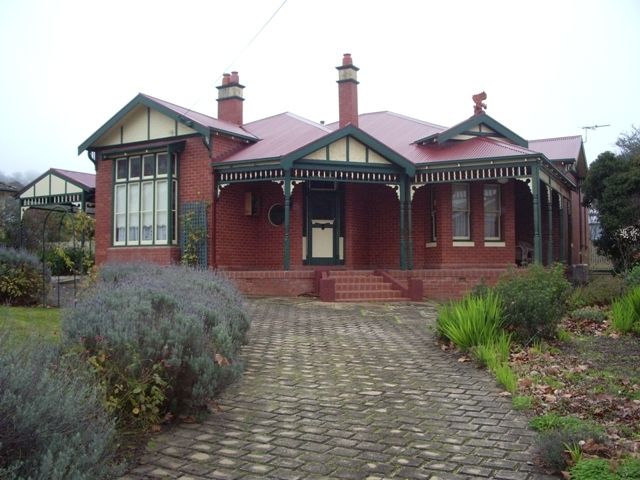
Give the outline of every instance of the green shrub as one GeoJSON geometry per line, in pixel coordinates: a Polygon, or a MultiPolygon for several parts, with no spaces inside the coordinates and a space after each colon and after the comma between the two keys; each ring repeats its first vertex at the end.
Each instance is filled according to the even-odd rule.
{"type": "MultiPolygon", "coordinates": [[[[41,262],[33,255],[23,250],[17,250],[0,246],[0,304],[19,305],[32,305],[38,303],[42,299],[43,277],[43,271],[41,262]]],[[[45,270],[45,286],[48,280],[48,272],[45,270]]]]}
{"type": "Polygon", "coordinates": [[[72,358],[64,362],[52,346],[33,342],[8,345],[8,337],[0,335],[0,479],[36,479],[40,480],[89,479],[113,478],[122,472],[113,462],[115,447],[113,422],[102,407],[97,389],[82,375],[71,369],[72,358]]]}
{"type": "Polygon", "coordinates": [[[49,268],[52,275],[69,275],[85,273],[94,265],[94,254],[89,250],[70,246],[64,247],[56,246],[46,251],[45,257],[45,261],[49,268]]]}
{"type": "Polygon", "coordinates": [[[640,264],[637,264],[629,271],[625,277],[626,284],[630,288],[632,288],[640,286],[640,264]]]}
{"type": "Polygon", "coordinates": [[[471,347],[493,343],[497,338],[501,330],[502,317],[501,313],[502,307],[500,299],[492,292],[483,297],[468,296],[459,301],[443,306],[438,313],[437,328],[440,335],[448,339],[458,346],[463,351],[468,351],[471,347]]]}
{"type": "Polygon", "coordinates": [[[625,279],[619,276],[610,276],[599,276],[592,279],[588,284],[574,288],[567,301],[569,310],[573,310],[584,307],[591,306],[603,306],[610,305],[613,301],[621,296],[626,292],[627,286],[625,279]]]}
{"type": "Polygon", "coordinates": [[[636,287],[623,297],[616,301],[612,305],[612,324],[615,329],[623,333],[629,333],[634,332],[640,335],[640,287],[636,287]]]}
{"type": "Polygon", "coordinates": [[[611,467],[608,460],[598,458],[596,459],[582,459],[575,464],[570,470],[572,480],[615,480],[619,477],[612,472],[611,467]]]}
{"type": "Polygon", "coordinates": [[[100,272],[100,278],[90,292],[78,302],[77,308],[66,313],[61,327],[67,344],[79,343],[104,389],[106,405],[118,416],[119,427],[126,429],[145,429],[168,411],[177,412],[184,408],[202,405],[240,375],[241,365],[237,357],[240,346],[245,343],[249,322],[239,295],[229,282],[211,272],[199,271],[180,266],[166,267],[147,265],[105,266],[100,272]]]}
{"type": "Polygon", "coordinates": [[[515,339],[521,342],[528,342],[536,338],[554,338],[557,326],[565,311],[565,301],[570,285],[564,277],[563,265],[557,265],[550,269],[546,269],[538,265],[533,265],[524,270],[513,270],[504,275],[494,289],[504,301],[504,327],[513,332],[515,339]]]}

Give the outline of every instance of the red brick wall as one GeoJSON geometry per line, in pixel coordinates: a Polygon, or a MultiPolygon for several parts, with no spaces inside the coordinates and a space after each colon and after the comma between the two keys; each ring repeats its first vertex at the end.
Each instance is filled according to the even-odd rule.
{"type": "MultiPolygon", "coordinates": [[[[223,269],[273,269],[280,270],[284,268],[284,225],[274,226],[268,221],[268,210],[275,203],[283,205],[284,200],[282,187],[273,182],[257,182],[253,183],[231,185],[223,188],[216,206],[216,229],[217,233],[216,254],[216,267],[223,269]],[[250,191],[257,201],[257,211],[255,216],[247,216],[244,211],[245,193],[250,191]]],[[[290,225],[290,254],[291,268],[302,267],[302,238],[303,186],[299,185],[293,189],[290,225]]]]}
{"type": "Polygon", "coordinates": [[[96,165],[96,188],[95,237],[95,260],[97,265],[104,263],[107,259],[107,250],[111,245],[113,218],[113,203],[112,199],[113,191],[113,161],[98,159],[96,165]]]}
{"type": "MultiPolygon", "coordinates": [[[[502,207],[501,228],[505,247],[485,247],[484,228],[483,182],[469,182],[470,204],[470,223],[472,247],[453,246],[451,195],[451,184],[443,184],[435,186],[438,236],[436,247],[426,247],[426,240],[414,246],[414,250],[422,248],[425,253],[414,253],[414,258],[420,259],[423,254],[424,260],[422,264],[414,262],[414,268],[431,268],[440,266],[448,268],[459,266],[463,267],[488,266],[502,267],[515,262],[515,210],[516,206],[513,181],[501,186],[501,197],[502,207]]],[[[414,229],[414,242],[420,241],[420,237],[430,239],[430,218],[424,234],[420,232],[416,234],[414,229]]],[[[428,189],[420,189],[416,194],[417,201],[421,202],[419,194],[421,190],[425,190],[425,197],[428,189]]],[[[430,209],[426,208],[424,212],[424,217],[428,217],[430,209]]],[[[414,214],[414,226],[419,223],[414,214]]],[[[427,198],[423,204],[428,205],[427,198]]]]}

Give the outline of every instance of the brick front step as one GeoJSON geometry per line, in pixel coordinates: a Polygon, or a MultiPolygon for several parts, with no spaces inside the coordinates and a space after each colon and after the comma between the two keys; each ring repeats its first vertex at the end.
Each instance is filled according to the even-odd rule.
{"type": "Polygon", "coordinates": [[[371,291],[390,290],[389,284],[382,282],[366,282],[358,282],[342,283],[336,282],[336,292],[357,291],[371,291]]]}
{"type": "Polygon", "coordinates": [[[403,291],[391,282],[382,276],[371,271],[331,271],[326,274],[329,279],[333,280],[335,290],[332,297],[335,301],[346,302],[379,301],[404,301],[410,299],[403,297],[403,291]]]}
{"type": "Polygon", "coordinates": [[[388,290],[366,291],[356,291],[336,292],[336,301],[341,301],[345,302],[354,301],[407,301],[410,299],[402,297],[400,291],[387,289],[388,290]]]}

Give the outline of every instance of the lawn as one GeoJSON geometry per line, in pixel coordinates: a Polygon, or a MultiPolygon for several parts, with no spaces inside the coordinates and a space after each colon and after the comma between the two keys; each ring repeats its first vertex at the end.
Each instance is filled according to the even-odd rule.
{"type": "Polygon", "coordinates": [[[55,342],[59,341],[60,337],[60,310],[56,308],[30,307],[12,307],[0,306],[0,332],[7,331],[10,337],[17,341],[24,341],[34,336],[48,341],[55,342]]]}

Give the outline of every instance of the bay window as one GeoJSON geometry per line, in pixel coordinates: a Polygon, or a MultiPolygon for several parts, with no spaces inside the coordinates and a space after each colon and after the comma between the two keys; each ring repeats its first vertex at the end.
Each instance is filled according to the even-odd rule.
{"type": "Polygon", "coordinates": [[[170,160],[168,152],[156,153],[115,158],[114,207],[114,221],[113,244],[117,246],[146,245],[164,245],[177,243],[177,218],[176,214],[177,198],[177,159],[175,153],[170,160]]]}

